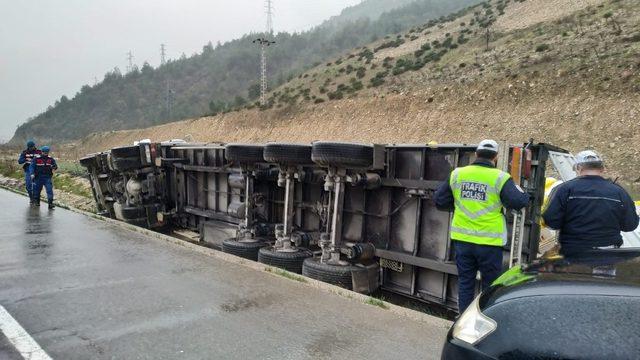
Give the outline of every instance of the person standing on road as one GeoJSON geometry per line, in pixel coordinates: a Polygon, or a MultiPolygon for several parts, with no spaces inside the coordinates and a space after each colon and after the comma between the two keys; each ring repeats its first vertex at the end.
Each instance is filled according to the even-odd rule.
{"type": "Polygon", "coordinates": [[[19,156],[18,163],[22,165],[24,174],[26,188],[30,198],[30,202],[33,203],[33,198],[32,194],[34,189],[34,185],[32,183],[30,175],[29,168],[34,157],[41,154],[41,151],[37,149],[35,142],[32,140],[28,140],[26,144],[27,148],[21,152],[19,156]]]}
{"type": "Polygon", "coordinates": [[[528,205],[529,197],[515,183],[509,174],[496,168],[498,145],[495,140],[482,140],[476,151],[477,158],[471,165],[454,169],[447,182],[443,183],[437,190],[434,197],[436,206],[439,210],[454,211],[450,234],[454,247],[458,272],[459,302],[458,306],[461,314],[471,303],[475,295],[476,273],[480,271],[482,282],[482,290],[486,289],[503,271],[503,248],[507,240],[507,229],[506,220],[502,212],[503,207],[517,211],[528,205]]]}
{"type": "Polygon", "coordinates": [[[36,186],[33,195],[33,201],[36,206],[40,206],[40,196],[43,186],[45,187],[47,195],[49,209],[54,209],[54,199],[52,179],[53,173],[57,169],[57,165],[55,159],[49,156],[50,147],[44,145],[41,150],[41,154],[35,157],[30,166],[30,173],[31,181],[35,182],[36,186]]]}
{"type": "Polygon", "coordinates": [[[566,256],[572,256],[588,250],[610,247],[620,247],[623,243],[621,232],[633,231],[638,227],[639,221],[634,202],[630,196],[622,187],[603,177],[605,167],[602,159],[595,151],[587,150],[577,154],[575,169],[579,177],[562,184],[555,188],[550,195],[548,204],[542,215],[546,225],[555,230],[559,230],[560,253],[566,256]]]}

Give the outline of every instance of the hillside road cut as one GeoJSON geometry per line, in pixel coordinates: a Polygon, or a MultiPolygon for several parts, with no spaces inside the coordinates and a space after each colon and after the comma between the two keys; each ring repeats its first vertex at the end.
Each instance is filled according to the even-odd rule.
{"type": "Polygon", "coordinates": [[[438,359],[447,329],[441,322],[416,321],[377,307],[343,297],[297,282],[216,258],[99,220],[60,208],[50,211],[46,207],[30,208],[26,197],[0,190],[0,336],[0,359],[9,359],[231,359],[438,359]]]}

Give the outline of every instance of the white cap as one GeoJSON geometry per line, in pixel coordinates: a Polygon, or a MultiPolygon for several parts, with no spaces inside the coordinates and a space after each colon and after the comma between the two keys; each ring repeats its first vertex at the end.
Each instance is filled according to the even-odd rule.
{"type": "Polygon", "coordinates": [[[488,139],[484,139],[486,140],[481,141],[476,150],[476,151],[483,150],[491,151],[497,153],[499,149],[498,143],[496,141],[488,139]]]}
{"type": "Polygon", "coordinates": [[[576,165],[588,163],[602,163],[603,161],[602,159],[595,151],[591,150],[586,150],[577,154],[575,158],[576,158],[576,165]]]}

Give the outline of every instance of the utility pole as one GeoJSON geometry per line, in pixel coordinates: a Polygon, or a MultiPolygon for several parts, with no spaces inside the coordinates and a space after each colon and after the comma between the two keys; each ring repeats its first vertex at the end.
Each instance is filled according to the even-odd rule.
{"type": "Polygon", "coordinates": [[[268,90],[267,69],[267,63],[266,50],[268,46],[275,44],[275,41],[271,41],[265,38],[258,38],[252,42],[261,45],[261,93],[260,102],[263,107],[267,104],[266,95],[268,90]]]}
{"type": "Polygon", "coordinates": [[[166,51],[165,44],[161,44],[161,65],[165,65],[166,61],[166,51]]]}
{"type": "Polygon", "coordinates": [[[266,0],[265,8],[266,12],[267,18],[266,30],[267,34],[272,35],[273,33],[273,11],[272,0],[266,0]]]}
{"type": "Polygon", "coordinates": [[[272,0],[266,0],[265,7],[267,19],[266,28],[266,33],[265,37],[254,40],[253,43],[259,44],[261,47],[261,89],[260,100],[261,106],[266,106],[267,104],[266,94],[268,90],[267,67],[267,56],[266,51],[268,47],[276,43],[276,42],[268,39],[267,36],[273,36],[273,9],[272,0]]]}
{"type": "Polygon", "coordinates": [[[133,69],[133,64],[132,59],[133,61],[133,56],[131,51],[130,50],[127,54],[127,58],[128,62],[127,72],[131,72],[133,69]]]}

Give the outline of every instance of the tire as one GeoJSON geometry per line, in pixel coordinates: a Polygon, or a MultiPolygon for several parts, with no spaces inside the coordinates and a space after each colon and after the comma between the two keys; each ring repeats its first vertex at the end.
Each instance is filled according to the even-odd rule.
{"type": "Polygon", "coordinates": [[[302,270],[302,275],[334,285],[342,287],[347,289],[352,290],[353,286],[352,277],[352,272],[365,271],[367,269],[351,265],[347,265],[343,266],[326,264],[320,263],[320,258],[308,258],[304,260],[302,270]]]}
{"type": "Polygon", "coordinates": [[[352,143],[317,142],[312,145],[312,160],[317,164],[323,166],[332,166],[344,168],[367,168],[373,165],[373,147],[368,145],[352,143]]]}
{"type": "Polygon", "coordinates": [[[140,158],[140,147],[138,146],[126,146],[124,147],[119,147],[113,148],[110,150],[113,157],[116,158],[131,158],[135,157],[140,158]]]}
{"type": "Polygon", "coordinates": [[[95,169],[99,167],[98,159],[97,158],[98,154],[94,154],[89,156],[84,157],[79,160],[80,165],[88,169],[89,170],[95,169]]]}
{"type": "Polygon", "coordinates": [[[129,170],[141,168],[143,167],[140,157],[117,158],[112,157],[112,166],[114,170],[122,172],[129,170]]]}
{"type": "Polygon", "coordinates": [[[225,147],[225,157],[228,161],[242,163],[246,163],[251,164],[264,162],[263,153],[264,149],[264,145],[246,144],[227,144],[225,147]]]}
{"type": "Polygon", "coordinates": [[[142,206],[138,207],[132,207],[123,207],[121,210],[122,215],[124,219],[134,219],[147,218],[147,215],[146,208],[142,206]]]}
{"type": "Polygon", "coordinates": [[[313,256],[312,252],[307,249],[300,249],[296,252],[276,252],[272,246],[260,248],[258,255],[258,261],[265,264],[273,266],[295,273],[301,274],[302,272],[303,261],[308,258],[313,256]]]}
{"type": "Polygon", "coordinates": [[[240,242],[235,239],[237,238],[233,238],[222,241],[222,250],[223,252],[251,260],[256,261],[258,260],[258,253],[260,248],[264,247],[268,245],[268,243],[262,241],[250,242],[240,242]]]}
{"type": "Polygon", "coordinates": [[[274,163],[288,165],[304,165],[313,164],[311,157],[312,145],[283,143],[269,143],[264,148],[264,160],[270,163],[274,163]]]}

